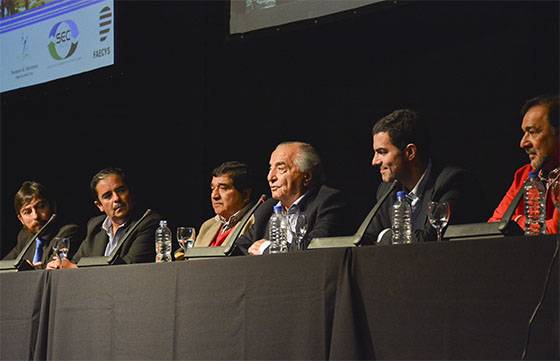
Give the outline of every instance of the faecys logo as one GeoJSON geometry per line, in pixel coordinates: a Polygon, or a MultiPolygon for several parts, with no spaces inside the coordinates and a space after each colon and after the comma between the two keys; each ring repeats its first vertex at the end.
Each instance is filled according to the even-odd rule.
{"type": "Polygon", "coordinates": [[[54,59],[59,60],[66,59],[73,55],[77,48],[78,44],[79,31],[75,22],[71,20],[64,20],[54,25],[49,34],[50,41],[48,47],[50,54],[54,59]]]}

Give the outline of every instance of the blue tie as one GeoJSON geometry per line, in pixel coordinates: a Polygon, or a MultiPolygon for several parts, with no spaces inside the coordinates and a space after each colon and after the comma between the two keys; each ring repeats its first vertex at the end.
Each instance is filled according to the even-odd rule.
{"type": "Polygon", "coordinates": [[[36,241],[35,254],[33,258],[33,263],[41,263],[42,259],[43,251],[43,240],[42,240],[39,238],[37,238],[36,241]]]}

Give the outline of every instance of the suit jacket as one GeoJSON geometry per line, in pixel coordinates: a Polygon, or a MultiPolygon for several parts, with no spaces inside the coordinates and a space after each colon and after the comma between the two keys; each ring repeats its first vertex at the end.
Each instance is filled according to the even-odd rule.
{"type": "MultiPolygon", "coordinates": [[[[437,168],[433,165],[423,193],[416,206],[420,208],[415,216],[419,217],[418,222],[424,226],[419,229],[414,229],[413,240],[417,242],[429,241],[437,239],[436,231],[429,223],[427,212],[428,206],[431,201],[448,201],[451,208],[451,213],[449,224],[460,224],[481,222],[485,221],[484,208],[485,203],[482,188],[477,180],[466,170],[456,167],[437,168]]],[[[391,227],[391,216],[392,206],[396,198],[396,192],[403,189],[402,184],[398,184],[387,198],[368,227],[362,240],[362,245],[376,244],[378,234],[383,230],[391,227]]],[[[390,183],[383,183],[378,187],[377,200],[390,188],[390,183]]],[[[381,243],[390,244],[391,231],[384,235],[381,243]]]]}
{"type": "MultiPolygon", "coordinates": [[[[215,219],[215,217],[212,217],[204,222],[201,226],[200,230],[197,235],[195,240],[194,247],[209,247],[211,243],[215,240],[218,233],[221,227],[222,223],[215,219]]],[[[223,242],[221,246],[225,246],[229,244],[234,241],[233,236],[237,227],[239,224],[238,222],[232,229],[230,233],[223,242]]],[[[254,215],[248,220],[240,234],[241,235],[247,233],[250,228],[253,224],[255,220],[254,215]]],[[[176,260],[184,260],[184,252],[181,248],[175,251],[174,256],[176,260]]],[[[247,212],[249,209],[247,207],[247,212]]]]}
{"type": "MultiPolygon", "coordinates": [[[[209,247],[211,243],[215,240],[219,230],[220,230],[222,223],[218,221],[214,218],[209,219],[203,223],[197,236],[193,247],[209,247]]],[[[254,216],[251,216],[241,232],[241,235],[247,233],[250,228],[255,220],[254,216]]],[[[222,244],[222,246],[226,246],[233,241],[232,237],[239,223],[234,226],[232,230],[228,236],[222,244]]]]}
{"type": "MultiPolygon", "coordinates": [[[[161,218],[157,213],[152,212],[145,218],[143,222],[125,242],[122,246],[118,254],[127,264],[149,262],[154,262],[155,258],[155,232],[161,218]]],[[[86,236],[79,249],[72,259],[75,264],[83,257],[103,256],[109,239],[106,231],[102,228],[102,224],[106,217],[105,214],[91,218],[88,222],[86,236]]],[[[123,236],[138,220],[143,214],[133,213],[124,229],[123,236]]]]}
{"type": "MultiPolygon", "coordinates": [[[[52,250],[53,244],[52,240],[56,237],[65,237],[70,238],[69,259],[75,253],[79,245],[79,240],[83,237],[79,233],[79,227],[74,224],[62,224],[62,222],[56,220],[46,228],[43,234],[40,238],[45,241],[43,244],[43,253],[41,261],[44,265],[51,257],[53,252],[52,250]]],[[[24,228],[18,232],[16,245],[3,259],[5,260],[16,259],[27,243],[35,234],[24,228]]],[[[23,259],[28,260],[32,263],[35,252],[35,241],[27,250],[24,255],[23,259]]]]}
{"type": "MultiPolygon", "coordinates": [[[[308,222],[307,233],[303,240],[304,249],[306,249],[311,239],[318,237],[325,237],[343,235],[349,233],[348,225],[346,219],[347,203],[342,197],[342,192],[324,185],[312,188],[299,204],[300,211],[305,214],[308,222]]],[[[271,197],[260,206],[255,213],[255,222],[248,232],[239,238],[237,244],[239,248],[243,253],[248,254],[248,248],[256,241],[264,238],[267,232],[269,220],[273,212],[273,206],[279,202],[271,197]]]]}

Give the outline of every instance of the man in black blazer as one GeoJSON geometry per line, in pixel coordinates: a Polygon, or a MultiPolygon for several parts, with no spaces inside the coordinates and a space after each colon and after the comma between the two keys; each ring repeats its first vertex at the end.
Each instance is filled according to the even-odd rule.
{"type": "MultiPolygon", "coordinates": [[[[115,252],[120,239],[141,219],[141,214],[136,212],[131,191],[126,182],[125,173],[119,168],[106,168],[94,175],[91,181],[90,186],[95,205],[104,215],[94,217],[89,220],[85,239],[71,261],[64,260],[62,268],[77,268],[76,264],[82,257],[101,256],[110,256],[115,252]]],[[[155,250],[154,235],[160,219],[159,215],[155,213],[150,213],[129,237],[118,251],[119,257],[126,263],[154,262],[155,258],[155,250]]],[[[47,269],[61,268],[57,261],[48,263],[47,269]]]]}
{"type": "MultiPolygon", "coordinates": [[[[302,241],[303,250],[307,247],[309,240],[315,237],[323,237],[340,235],[348,233],[345,220],[346,203],[342,198],[340,191],[323,185],[324,177],[319,155],[311,145],[301,142],[285,142],[278,145],[271,155],[270,162],[270,168],[267,178],[271,190],[272,198],[263,203],[255,213],[255,222],[247,234],[240,237],[237,241],[237,246],[245,253],[256,255],[266,253],[269,243],[266,239],[269,219],[273,212],[273,206],[280,203],[292,224],[299,214],[305,214],[307,221],[307,232],[302,241]]],[[[288,240],[291,244],[290,248],[293,249],[293,243],[289,235],[288,240]]]]}
{"type": "MultiPolygon", "coordinates": [[[[56,210],[56,203],[50,196],[46,188],[40,183],[33,181],[24,181],[14,196],[14,205],[17,216],[22,225],[22,229],[18,232],[16,244],[12,250],[2,259],[6,260],[15,260],[24,249],[28,242],[48,221],[56,210]]],[[[51,222],[25,251],[23,258],[25,260],[36,269],[44,268],[46,262],[52,256],[53,239],[57,237],[64,237],[70,239],[70,255],[74,253],[79,245],[78,241],[78,226],[74,224],[66,224],[58,217],[51,222]]]]}
{"type": "Polygon", "coordinates": [[[392,205],[396,198],[396,192],[402,190],[408,192],[408,199],[412,204],[412,217],[413,241],[422,242],[436,239],[436,232],[430,225],[427,213],[428,206],[431,201],[446,201],[450,204],[451,212],[449,224],[458,224],[480,222],[484,221],[483,193],[480,185],[473,176],[463,169],[455,167],[443,167],[432,162],[428,148],[428,127],[421,120],[416,112],[408,109],[394,111],[377,122],[372,129],[374,155],[371,165],[379,167],[383,182],[378,188],[377,199],[381,198],[390,188],[392,181],[397,180],[397,185],[391,192],[369,225],[362,240],[362,244],[390,244],[392,236],[391,227],[391,215],[392,205]]]}

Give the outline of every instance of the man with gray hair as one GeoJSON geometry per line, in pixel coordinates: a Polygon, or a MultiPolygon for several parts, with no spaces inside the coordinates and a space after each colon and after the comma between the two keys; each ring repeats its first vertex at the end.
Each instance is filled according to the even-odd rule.
{"type": "MultiPolygon", "coordinates": [[[[274,206],[280,204],[291,223],[300,214],[304,214],[307,221],[307,232],[301,242],[301,248],[306,249],[310,239],[317,237],[324,237],[341,235],[347,233],[345,218],[346,203],[343,199],[340,191],[323,185],[324,177],[320,157],[316,151],[311,145],[301,142],[283,142],[276,147],[272,154],[269,162],[270,166],[267,178],[271,192],[272,198],[263,203],[255,213],[255,222],[248,233],[239,238],[237,244],[242,251],[254,255],[265,254],[270,243],[265,237],[274,206]]],[[[290,250],[295,248],[289,236],[290,250]]]]}

